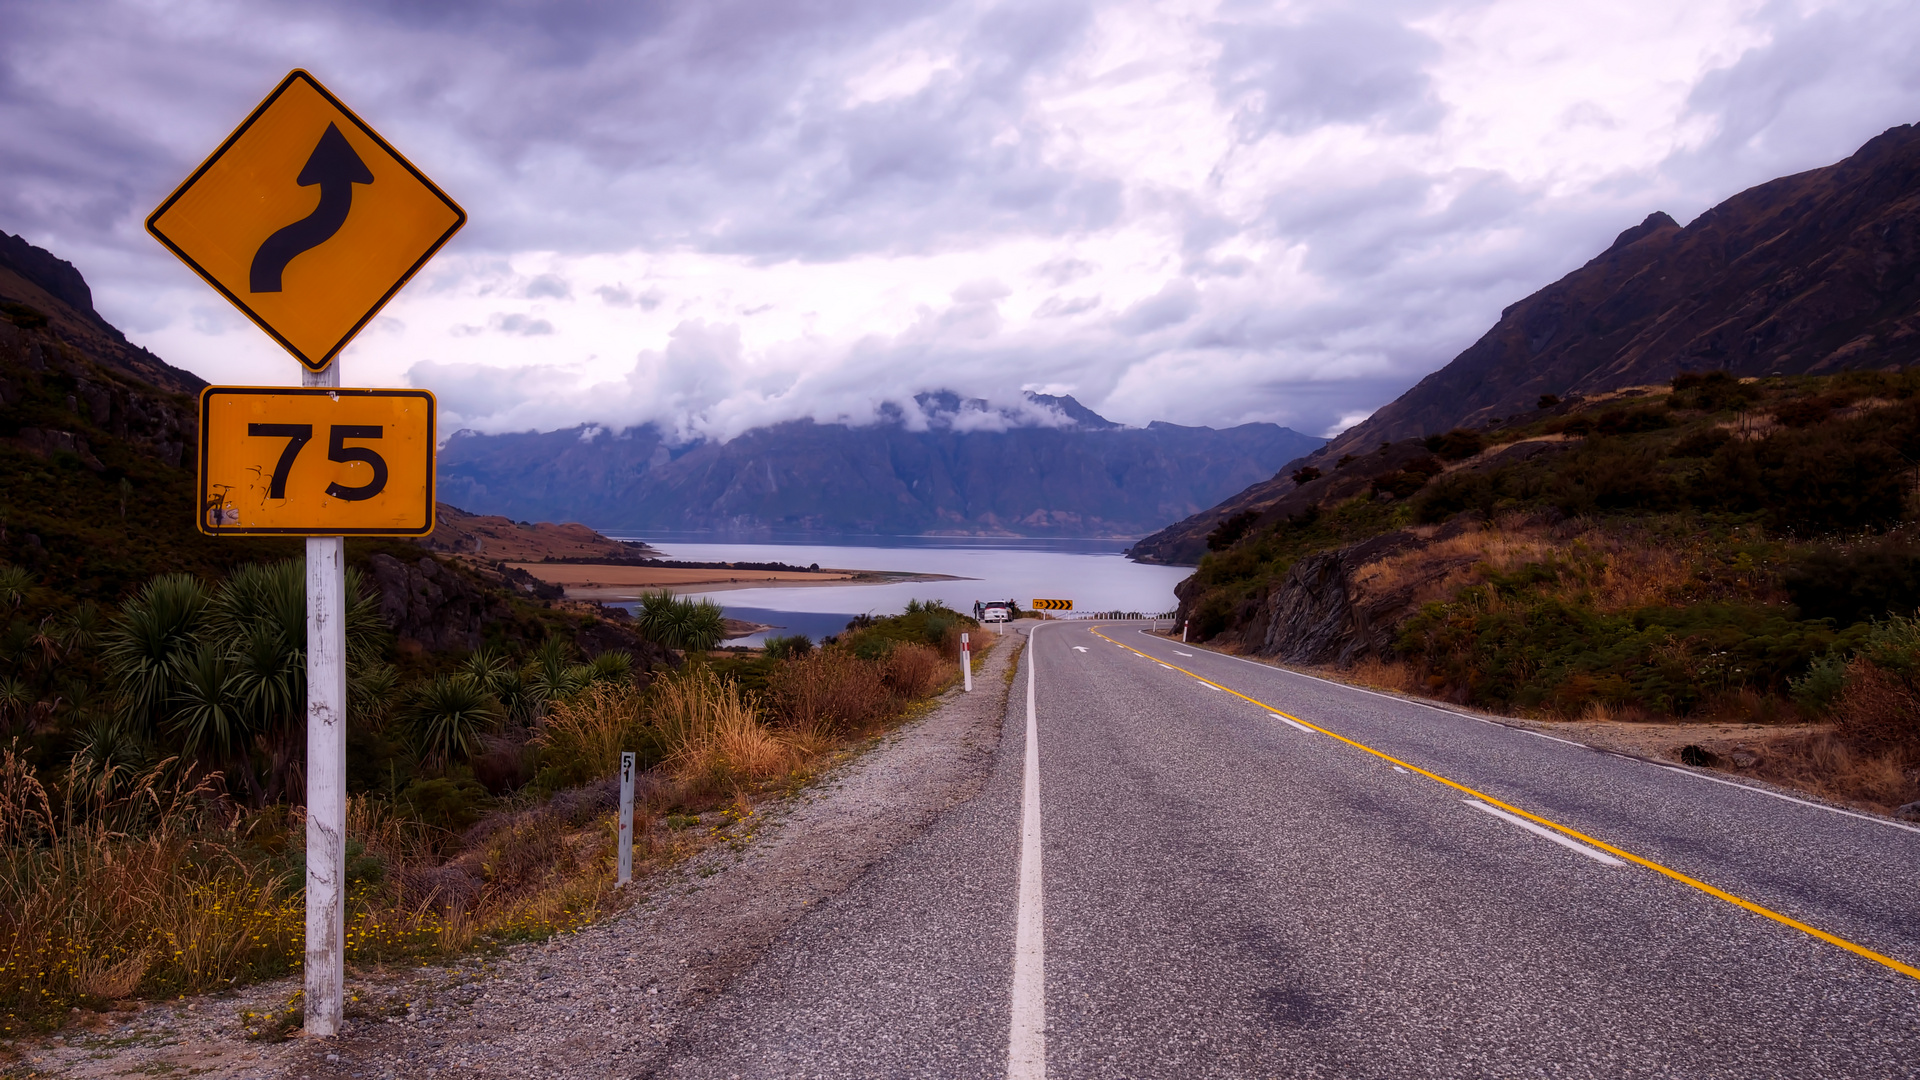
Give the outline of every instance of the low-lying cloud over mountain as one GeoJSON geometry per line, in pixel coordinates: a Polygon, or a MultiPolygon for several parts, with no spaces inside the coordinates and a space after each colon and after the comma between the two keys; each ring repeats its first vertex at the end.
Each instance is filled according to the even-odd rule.
{"type": "Polygon", "coordinates": [[[749,431],[730,441],[675,445],[652,425],[617,432],[595,425],[538,434],[485,435],[463,430],[451,437],[440,458],[440,497],[464,508],[518,518],[584,521],[598,528],[642,532],[694,530],[739,535],[848,533],[1061,536],[1137,536],[1193,513],[1322,444],[1291,430],[1260,422],[1223,430],[1156,423],[1132,429],[1108,421],[1069,397],[1032,396],[1005,408],[945,393],[920,395],[875,423],[858,427],[797,420],[749,431]]]}
{"type": "Polygon", "coordinates": [[[407,4],[206,1],[189,6],[70,0],[0,5],[0,227],[70,257],[94,284],[100,310],[139,343],[219,382],[291,381],[292,362],[140,232],[140,221],[291,66],[308,66],[465,205],[473,222],[347,353],[348,383],[424,385],[441,393],[451,425],[501,432],[599,423],[722,437],[789,419],[868,421],[930,389],[1013,403],[1024,389],[1068,394],[1127,424],[1277,422],[1318,433],[1356,421],[1468,345],[1511,299],[1552,281],[1656,208],[1680,220],[1762,179],[1830,162],[1884,128],[1920,117],[1920,7],[1860,0],[1818,4],[1388,0],[1377,3],[869,0],[809,5],[772,0],[407,4]]]}

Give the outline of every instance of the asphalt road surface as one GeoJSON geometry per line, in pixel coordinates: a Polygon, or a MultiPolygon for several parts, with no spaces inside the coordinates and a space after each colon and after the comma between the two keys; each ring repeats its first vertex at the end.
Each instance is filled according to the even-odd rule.
{"type": "Polygon", "coordinates": [[[1139,625],[1065,622],[1039,626],[1010,693],[1000,756],[988,787],[791,931],[689,1026],[661,1075],[732,1077],[1920,1077],[1920,831],[1207,652],[1139,632],[1139,625]]]}

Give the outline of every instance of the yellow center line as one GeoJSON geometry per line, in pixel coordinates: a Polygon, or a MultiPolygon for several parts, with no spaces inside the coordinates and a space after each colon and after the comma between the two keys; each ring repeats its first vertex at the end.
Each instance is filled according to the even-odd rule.
{"type": "Polygon", "coordinates": [[[1098,628],[1089,628],[1096,636],[1161,663],[1192,678],[1374,756],[1589,845],[1656,872],[1723,901],[1799,931],[1912,978],[1920,979],[1920,969],[1735,895],[1714,886],[1496,798],[1293,715],[1180,667],[1166,662],[1104,635],[1098,628]]]}

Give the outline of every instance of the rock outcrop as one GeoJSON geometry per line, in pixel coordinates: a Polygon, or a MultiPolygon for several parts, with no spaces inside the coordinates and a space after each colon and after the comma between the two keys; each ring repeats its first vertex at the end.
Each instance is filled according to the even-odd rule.
{"type": "MultiPolygon", "coordinates": [[[[1217,639],[1241,652],[1298,664],[1347,666],[1363,658],[1388,653],[1396,626],[1414,611],[1426,587],[1473,563],[1473,556],[1407,558],[1468,529],[1480,528],[1477,516],[1464,515],[1440,529],[1394,531],[1334,550],[1308,555],[1295,562],[1278,584],[1262,591],[1233,612],[1228,633],[1217,639]],[[1406,566],[1387,589],[1376,586],[1366,569],[1397,555],[1406,566]]],[[[1196,597],[1191,578],[1175,588],[1181,603],[1177,619],[1191,618],[1196,597]]]]}
{"type": "Polygon", "coordinates": [[[483,641],[485,626],[491,621],[512,619],[512,612],[502,598],[479,587],[455,570],[427,555],[408,563],[385,554],[375,554],[369,558],[369,570],[380,596],[381,615],[400,640],[431,651],[477,649],[483,641]]]}

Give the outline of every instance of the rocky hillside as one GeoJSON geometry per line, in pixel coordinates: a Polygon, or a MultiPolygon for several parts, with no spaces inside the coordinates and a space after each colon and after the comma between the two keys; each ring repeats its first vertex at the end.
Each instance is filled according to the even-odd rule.
{"type": "MultiPolygon", "coordinates": [[[[1904,365],[1920,357],[1920,129],[1894,127],[1835,165],[1771,181],[1734,196],[1682,227],[1664,213],[1654,213],[1581,268],[1506,309],[1498,323],[1462,354],[1303,462],[1323,469],[1342,456],[1364,454],[1380,444],[1493,422],[1532,411],[1544,397],[1569,400],[1667,380],[1679,372],[1721,370],[1742,378],[1904,365]]],[[[1193,563],[1205,551],[1205,536],[1230,515],[1271,506],[1293,486],[1281,475],[1135,545],[1136,557],[1158,562],[1193,563]]]]}
{"type": "Polygon", "coordinates": [[[1266,510],[1241,512],[1216,527],[1197,572],[1176,589],[1192,638],[1244,653],[1345,669],[1374,684],[1511,713],[1550,718],[1832,723],[1832,735],[1773,747],[1748,764],[1773,778],[1891,810],[1920,799],[1920,514],[1912,463],[1920,458],[1920,366],[1899,371],[1739,380],[1717,371],[1538,411],[1520,421],[1388,444],[1302,480],[1266,510]]]}
{"type": "MultiPolygon", "coordinates": [[[[132,344],[93,310],[89,287],[74,266],[18,238],[0,232],[0,564],[28,571],[35,599],[12,602],[62,610],[89,603],[111,608],[159,573],[188,573],[215,581],[241,565],[297,557],[302,551],[298,539],[202,536],[193,517],[199,379],[132,344]]],[[[577,526],[529,525],[477,517],[441,504],[448,527],[419,542],[350,540],[348,557],[379,590],[388,627],[406,649],[470,649],[489,639],[542,638],[559,612],[548,612],[538,583],[494,566],[501,557],[633,556],[634,549],[577,526]],[[429,552],[464,555],[457,566],[429,552]]],[[[584,652],[617,644],[649,663],[665,655],[617,626],[602,631],[593,617],[568,616],[584,652]]],[[[0,628],[0,667],[31,631],[17,620],[0,628]]]]}
{"type": "Polygon", "coordinates": [[[929,430],[913,431],[900,421],[863,427],[798,421],[750,431],[728,442],[671,447],[652,426],[615,433],[590,426],[551,432],[502,435],[454,434],[441,454],[441,492],[469,509],[517,518],[585,521],[600,529],[628,531],[683,530],[744,534],[845,533],[1070,536],[1138,536],[1209,505],[1321,445],[1321,441],[1272,424],[1249,424],[1225,430],[1157,423],[1138,429],[1113,424],[1068,397],[1031,399],[1058,412],[1059,426],[957,431],[952,419],[982,406],[946,395],[925,395],[922,407],[936,419],[929,430]]]}

